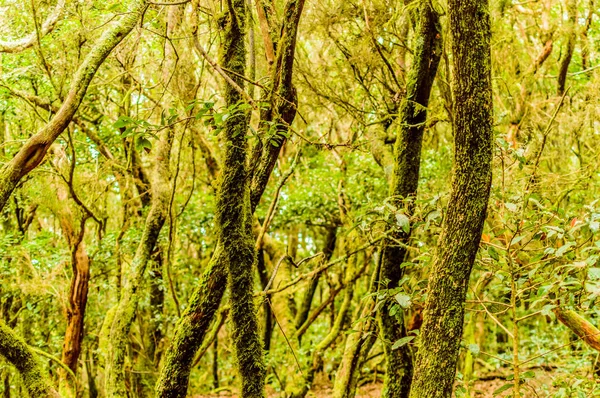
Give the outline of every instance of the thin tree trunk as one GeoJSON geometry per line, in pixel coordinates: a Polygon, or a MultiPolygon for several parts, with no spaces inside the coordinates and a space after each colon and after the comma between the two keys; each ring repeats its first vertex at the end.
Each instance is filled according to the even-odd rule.
{"type": "Polygon", "coordinates": [[[566,7],[568,15],[567,43],[564,55],[561,60],[558,76],[557,87],[557,95],[561,96],[564,94],[568,70],[570,65],[574,50],[577,36],[576,24],[577,16],[577,0],[566,0],[566,7]]]}
{"type": "MultiPolygon", "coordinates": [[[[399,212],[405,205],[404,200],[412,201],[416,196],[419,178],[422,141],[427,115],[427,108],[431,91],[436,74],[442,51],[441,28],[439,24],[439,17],[428,2],[423,2],[421,6],[418,31],[415,40],[417,46],[413,63],[408,78],[407,95],[400,112],[400,130],[396,139],[394,150],[394,165],[390,188],[391,203],[399,212]]],[[[378,311],[384,350],[386,358],[386,372],[382,396],[388,398],[408,398],[413,372],[412,356],[409,345],[405,345],[393,350],[392,344],[407,335],[402,308],[391,315],[392,306],[398,307],[391,296],[378,311]]],[[[380,281],[387,282],[385,289],[396,289],[404,274],[403,263],[407,254],[406,245],[410,236],[410,230],[396,225],[396,220],[392,219],[389,224],[396,226],[388,228],[392,238],[384,240],[381,255],[381,270],[380,281]]],[[[412,203],[408,202],[406,216],[410,217],[413,207],[412,203]]]]}
{"type": "Polygon", "coordinates": [[[452,34],[454,111],[455,156],[451,190],[447,212],[439,241],[437,258],[431,269],[427,299],[425,304],[416,364],[410,398],[441,398],[451,397],[463,329],[465,300],[471,271],[478,248],[486,215],[491,183],[491,172],[493,145],[492,118],[491,56],[490,45],[491,33],[488,0],[450,0],[448,4],[449,30],[452,34]]]}
{"type": "MultiPolygon", "coordinates": [[[[238,370],[241,380],[240,397],[245,398],[263,398],[266,373],[262,344],[259,334],[258,320],[253,295],[253,266],[255,257],[254,242],[251,227],[251,218],[252,212],[250,203],[249,172],[247,167],[248,147],[246,132],[248,125],[248,117],[243,114],[230,117],[225,121],[223,130],[224,152],[220,183],[216,198],[216,210],[215,215],[218,240],[222,243],[224,260],[227,267],[230,294],[232,330],[232,338],[234,342],[238,370]]],[[[225,26],[221,46],[221,63],[225,69],[234,73],[231,77],[239,87],[244,87],[245,81],[240,77],[245,75],[246,54],[245,39],[246,5],[244,0],[233,0],[228,3],[225,26]]],[[[237,106],[243,99],[241,93],[225,81],[224,96],[228,107],[237,106]]]]}
{"type": "MultiPolygon", "coordinates": [[[[323,273],[318,273],[312,277],[302,299],[300,307],[296,315],[295,323],[296,325],[296,329],[300,329],[308,319],[313,299],[319,283],[320,277],[323,273]]],[[[328,262],[331,258],[335,249],[337,238],[337,227],[331,227],[327,229],[327,234],[325,240],[325,245],[322,251],[323,253],[323,263],[328,262]]],[[[298,334],[298,339],[300,342],[302,334],[298,334]]]]}
{"type": "MultiPolygon", "coordinates": [[[[358,331],[348,335],[345,342],[344,351],[335,379],[332,398],[352,398],[355,396],[360,370],[367,353],[375,342],[377,325],[370,317],[373,312],[375,307],[375,300],[369,298],[363,302],[359,312],[358,319],[365,319],[361,323],[358,331]]],[[[376,293],[379,279],[380,269],[380,261],[373,271],[369,283],[369,289],[371,293],[376,293]]]]}
{"type": "Polygon", "coordinates": [[[132,264],[132,268],[123,287],[120,302],[111,310],[113,314],[107,314],[105,322],[110,322],[105,334],[101,336],[101,349],[105,350],[105,387],[107,395],[111,397],[127,397],[127,390],[125,385],[124,362],[129,334],[140,297],[139,291],[145,271],[167,216],[170,197],[169,172],[170,155],[174,131],[169,128],[162,131],[156,148],[155,163],[152,184],[152,204],[148,214],[140,243],[136,251],[132,264]]]}
{"type": "MultiPolygon", "coordinates": [[[[227,268],[222,244],[219,240],[209,266],[203,276],[202,281],[194,292],[186,309],[176,327],[171,345],[167,350],[156,387],[156,395],[166,398],[182,398],[186,396],[189,380],[189,375],[196,352],[202,343],[223,297],[226,288],[227,268]]],[[[286,15],[292,14],[293,18],[286,18],[287,23],[282,30],[282,35],[286,38],[280,48],[280,61],[275,69],[274,76],[280,83],[279,93],[272,96],[280,101],[271,101],[271,107],[279,104],[278,110],[271,112],[281,116],[284,123],[278,123],[280,128],[279,134],[284,137],[287,133],[287,125],[291,124],[295,116],[295,95],[291,84],[297,26],[304,4],[304,0],[290,0],[286,6],[286,15]]],[[[267,185],[269,178],[279,154],[280,148],[269,144],[263,156],[263,146],[257,146],[253,152],[256,168],[253,172],[250,190],[250,209],[249,218],[253,214],[267,185]]]]}

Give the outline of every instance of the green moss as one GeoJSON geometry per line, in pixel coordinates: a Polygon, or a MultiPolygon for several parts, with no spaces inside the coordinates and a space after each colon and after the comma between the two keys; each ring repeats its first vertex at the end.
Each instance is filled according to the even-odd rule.
{"type": "Polygon", "coordinates": [[[164,363],[161,369],[156,386],[156,396],[166,398],[186,398],[189,381],[189,376],[193,362],[199,347],[204,339],[215,314],[221,303],[227,283],[227,273],[224,253],[221,245],[218,245],[207,270],[204,274],[199,288],[195,291],[185,311],[177,324],[171,344],[165,355],[164,363]]]}
{"type": "Polygon", "coordinates": [[[439,241],[437,258],[431,271],[428,294],[423,316],[424,322],[421,328],[420,343],[410,397],[416,398],[427,397],[436,398],[451,397],[463,328],[465,300],[471,271],[479,245],[490,192],[493,141],[492,124],[492,99],[490,39],[491,35],[489,13],[487,0],[450,0],[448,4],[450,31],[452,35],[452,46],[454,79],[452,84],[455,97],[454,113],[455,161],[449,205],[439,241]]]}
{"type": "MultiPolygon", "coordinates": [[[[416,197],[419,179],[421,150],[430,94],[440,60],[442,43],[438,16],[428,3],[423,2],[420,9],[420,17],[416,40],[417,46],[411,70],[408,76],[407,89],[407,96],[401,107],[399,120],[400,127],[395,144],[393,169],[390,188],[390,195],[397,208],[404,208],[403,199],[416,197]]],[[[407,336],[402,311],[398,311],[395,316],[389,315],[393,304],[390,298],[378,311],[380,330],[382,334],[384,350],[386,357],[386,373],[382,397],[395,398],[408,398],[413,373],[412,354],[407,344],[393,351],[391,347],[394,342],[407,336]]],[[[405,273],[401,267],[407,252],[404,245],[399,245],[395,242],[407,243],[410,237],[410,232],[390,230],[392,237],[384,241],[381,254],[381,281],[387,281],[386,289],[395,289],[405,273]]],[[[409,215],[412,208],[409,204],[408,209],[409,215]]]]}
{"type": "MultiPolygon", "coordinates": [[[[228,284],[231,294],[231,316],[238,369],[241,379],[241,397],[246,398],[264,398],[264,386],[266,374],[263,355],[262,343],[259,336],[258,320],[253,297],[253,264],[255,259],[254,242],[251,231],[251,214],[249,180],[249,172],[247,168],[247,147],[246,134],[248,119],[243,115],[234,115],[224,122],[223,139],[225,147],[220,183],[217,195],[216,222],[219,240],[223,246],[224,259],[228,272],[228,284]]],[[[221,62],[224,68],[235,73],[232,77],[241,88],[245,85],[240,76],[244,76],[246,63],[245,34],[246,7],[244,0],[232,0],[233,9],[227,9],[227,20],[220,50],[221,62]]],[[[227,106],[232,107],[242,101],[242,94],[225,82],[224,90],[227,106]]]]}
{"type": "Polygon", "coordinates": [[[59,396],[50,383],[35,355],[23,340],[11,329],[2,321],[0,321],[0,354],[10,363],[16,368],[20,375],[24,386],[28,392],[31,398],[59,398],[59,396]]]}

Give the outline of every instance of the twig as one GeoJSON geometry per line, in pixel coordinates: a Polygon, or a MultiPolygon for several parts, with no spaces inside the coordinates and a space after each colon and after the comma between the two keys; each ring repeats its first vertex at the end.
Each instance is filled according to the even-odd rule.
{"type": "Polygon", "coordinates": [[[194,49],[198,52],[198,54],[202,57],[223,77],[225,81],[229,84],[245,98],[247,102],[251,105],[254,110],[258,109],[257,105],[247,92],[244,90],[228,75],[223,70],[219,65],[210,58],[200,43],[196,35],[194,35],[193,38],[194,49]]]}

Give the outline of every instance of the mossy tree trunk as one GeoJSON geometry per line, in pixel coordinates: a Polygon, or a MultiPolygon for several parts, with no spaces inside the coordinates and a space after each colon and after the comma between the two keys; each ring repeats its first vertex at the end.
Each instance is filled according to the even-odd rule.
{"type": "MultiPolygon", "coordinates": [[[[394,163],[390,187],[391,204],[399,211],[405,207],[405,215],[410,217],[413,206],[411,202],[416,196],[419,178],[422,141],[427,115],[427,108],[442,50],[441,30],[438,16],[428,1],[423,1],[420,7],[419,26],[415,40],[417,46],[412,67],[408,77],[407,95],[401,107],[399,121],[400,125],[394,148],[394,163]]],[[[386,373],[382,397],[397,398],[406,398],[409,394],[412,377],[412,356],[408,344],[392,351],[392,343],[406,336],[403,311],[398,309],[393,316],[391,310],[392,306],[398,307],[391,295],[378,311],[381,332],[386,360],[386,373]]],[[[381,286],[387,289],[396,289],[404,273],[403,263],[407,253],[406,246],[411,232],[396,225],[396,219],[391,219],[388,233],[392,236],[383,242],[381,257],[381,272],[380,276],[381,286]]]]}
{"type": "MultiPolygon", "coordinates": [[[[253,268],[255,256],[254,241],[250,226],[252,214],[250,203],[250,199],[247,137],[248,117],[242,113],[233,115],[225,121],[223,130],[224,152],[219,188],[216,197],[216,220],[217,236],[222,245],[223,255],[228,274],[228,286],[230,290],[230,300],[232,328],[232,338],[234,343],[238,370],[241,380],[240,396],[244,398],[263,398],[266,373],[262,343],[259,334],[258,319],[253,296],[254,285],[253,268]]],[[[244,0],[232,0],[228,5],[225,16],[225,26],[221,43],[221,63],[224,69],[232,73],[231,77],[243,90],[246,59],[245,37],[246,5],[244,0]]],[[[227,106],[231,108],[243,102],[242,93],[224,81],[224,95],[227,106]]]]}
{"type": "MultiPolygon", "coordinates": [[[[189,380],[189,375],[194,358],[206,335],[219,307],[226,288],[227,272],[226,259],[223,247],[223,242],[219,241],[208,268],[204,273],[200,284],[192,295],[187,307],[177,325],[170,346],[165,352],[164,360],[156,386],[156,395],[167,398],[182,398],[186,396],[189,380]]],[[[287,38],[280,47],[280,61],[275,65],[272,79],[281,82],[275,86],[280,91],[269,94],[274,100],[269,102],[269,107],[279,107],[278,110],[264,111],[260,118],[277,116],[278,136],[283,137],[287,136],[287,129],[295,117],[295,93],[291,87],[296,33],[304,1],[300,0],[290,0],[286,6],[286,17],[281,36],[287,38]]],[[[265,148],[262,144],[254,147],[250,189],[250,212],[246,216],[249,222],[263,194],[282,146],[269,145],[265,148]]],[[[221,174],[223,166],[215,165],[211,169],[217,169],[221,174]]],[[[270,124],[262,123],[263,127],[270,124]]],[[[267,120],[273,122],[273,118],[267,120]]],[[[280,139],[279,144],[284,142],[280,139]]]]}
{"type": "Polygon", "coordinates": [[[174,131],[169,128],[161,132],[159,141],[155,150],[155,164],[152,181],[152,193],[151,206],[147,216],[142,236],[134,257],[130,271],[126,273],[127,278],[123,286],[119,302],[106,317],[104,331],[101,337],[101,348],[105,350],[105,384],[106,394],[111,397],[127,397],[124,369],[125,358],[130,329],[135,316],[140,296],[138,291],[143,281],[144,274],[167,216],[170,197],[169,174],[170,155],[174,131]]]}
{"type": "Polygon", "coordinates": [[[424,309],[424,322],[421,328],[419,347],[410,397],[415,398],[451,397],[463,328],[465,300],[471,271],[478,248],[485,219],[490,190],[493,143],[492,120],[493,106],[492,101],[490,40],[491,36],[488,0],[450,0],[448,4],[449,30],[452,36],[454,111],[454,131],[455,143],[454,166],[450,196],[447,212],[439,241],[437,257],[431,269],[427,298],[424,309]]]}

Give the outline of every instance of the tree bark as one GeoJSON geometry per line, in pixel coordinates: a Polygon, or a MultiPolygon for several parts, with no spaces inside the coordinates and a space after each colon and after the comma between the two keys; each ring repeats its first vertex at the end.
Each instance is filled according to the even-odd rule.
{"type": "Polygon", "coordinates": [[[566,309],[558,305],[553,311],[557,317],[557,319],[571,330],[588,345],[598,351],[600,351],[600,330],[591,323],[574,311],[566,309]]]}
{"type": "MultiPolygon", "coordinates": [[[[85,232],[85,219],[81,222],[78,231],[73,224],[74,214],[67,205],[60,215],[61,227],[71,249],[71,258],[72,274],[70,283],[67,313],[67,326],[63,342],[63,348],[61,360],[76,375],[84,334],[84,325],[90,277],[90,259],[87,253],[83,239],[85,232]]],[[[75,392],[76,388],[71,377],[64,369],[59,369],[61,394],[65,387],[70,392],[75,392]]],[[[57,188],[59,201],[64,204],[68,197],[64,187],[57,188]]]]}
{"type": "MultiPolygon", "coordinates": [[[[222,243],[224,261],[227,268],[231,308],[232,338],[234,342],[238,370],[241,380],[240,397],[245,398],[263,398],[266,373],[262,344],[259,333],[258,319],[253,296],[253,266],[255,257],[254,242],[251,227],[252,212],[250,203],[249,172],[247,167],[248,147],[246,135],[248,124],[248,117],[244,114],[237,114],[225,120],[223,132],[224,152],[220,183],[216,198],[216,224],[218,240],[222,243]]],[[[225,16],[226,20],[221,46],[221,63],[224,69],[233,72],[231,78],[242,90],[246,82],[240,77],[245,75],[246,54],[245,39],[246,5],[244,0],[232,0],[228,5],[225,16]]],[[[225,81],[224,94],[227,107],[233,107],[244,101],[241,93],[225,81]]]]}
{"type": "MultiPolygon", "coordinates": [[[[167,398],[182,398],[186,396],[189,380],[189,375],[196,352],[201,345],[219,307],[226,288],[227,272],[223,244],[219,241],[208,268],[203,275],[202,281],[192,296],[176,327],[171,345],[167,350],[156,387],[156,395],[167,398]]],[[[253,214],[263,194],[280,151],[280,146],[269,145],[263,156],[263,146],[257,146],[253,151],[253,166],[257,165],[251,176],[252,180],[250,188],[250,211],[248,218],[253,214]]],[[[291,0],[286,6],[286,16],[289,12],[294,15],[283,28],[282,35],[288,38],[280,48],[282,60],[274,70],[280,69],[273,75],[286,84],[291,84],[297,26],[304,2],[303,0],[291,0]]],[[[284,122],[279,125],[281,136],[288,134],[286,124],[291,124],[295,116],[295,96],[289,97],[294,89],[290,86],[284,91],[272,96],[281,102],[281,109],[277,112],[282,118],[285,114],[284,122]]],[[[223,171],[216,164],[214,168],[223,171]]],[[[271,102],[270,107],[275,106],[275,102],[271,102]]]]}
{"type": "MultiPolygon", "coordinates": [[[[427,1],[421,4],[419,24],[416,40],[417,46],[413,63],[408,77],[407,94],[400,111],[400,127],[394,149],[394,163],[390,188],[391,203],[399,212],[404,206],[407,210],[406,216],[410,217],[413,206],[411,202],[416,196],[419,178],[421,150],[430,94],[436,74],[442,51],[441,29],[438,15],[427,1]],[[410,200],[405,207],[405,199],[410,200]]],[[[380,308],[378,312],[384,350],[386,358],[386,372],[382,397],[391,398],[408,398],[413,372],[412,356],[409,345],[405,345],[393,351],[392,346],[397,340],[407,336],[403,313],[401,309],[391,316],[391,308],[398,305],[391,296],[380,308]]],[[[381,269],[380,280],[386,289],[396,289],[404,274],[403,263],[407,254],[406,245],[410,237],[410,231],[397,226],[395,219],[391,219],[388,228],[391,238],[384,240],[381,255],[381,269]]]]}
{"type": "Polygon", "coordinates": [[[127,392],[125,384],[124,366],[125,354],[130,331],[140,297],[139,291],[147,265],[150,260],[161,230],[167,217],[171,191],[169,183],[169,169],[171,149],[174,131],[168,128],[162,131],[156,150],[155,159],[155,169],[153,174],[151,207],[148,214],[140,243],[133,259],[131,271],[127,273],[127,279],[124,284],[120,300],[116,307],[112,309],[113,314],[107,314],[105,322],[110,322],[101,338],[101,347],[105,352],[105,387],[107,395],[111,397],[127,397],[127,392]]]}
{"type": "Polygon", "coordinates": [[[493,145],[492,118],[493,106],[492,100],[490,39],[491,35],[488,0],[450,0],[448,4],[449,28],[452,35],[453,69],[454,78],[452,84],[455,97],[454,112],[455,152],[451,191],[447,212],[439,241],[437,258],[432,266],[424,312],[424,322],[421,328],[420,341],[410,397],[415,398],[451,397],[463,328],[465,300],[472,266],[477,252],[486,215],[491,183],[491,172],[493,145]]]}
{"type": "Polygon", "coordinates": [[[560,64],[557,82],[557,95],[562,96],[565,90],[566,80],[570,63],[574,52],[577,35],[576,23],[577,17],[577,4],[576,0],[566,0],[566,7],[568,15],[568,19],[567,40],[565,52],[560,64]]]}

